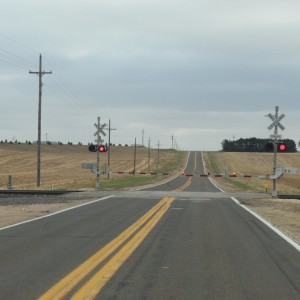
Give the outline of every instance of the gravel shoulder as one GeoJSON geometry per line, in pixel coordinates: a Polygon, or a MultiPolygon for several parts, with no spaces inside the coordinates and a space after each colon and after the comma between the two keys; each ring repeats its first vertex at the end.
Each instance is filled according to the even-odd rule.
{"type": "Polygon", "coordinates": [[[263,199],[244,199],[240,201],[240,202],[259,215],[289,236],[300,244],[300,200],[294,199],[280,199],[267,198],[263,199]]]}
{"type": "Polygon", "coordinates": [[[75,194],[72,194],[60,196],[20,196],[0,195],[0,228],[12,225],[46,215],[69,208],[93,201],[94,200],[102,197],[93,195],[89,196],[86,193],[81,196],[79,192],[75,194]]]}

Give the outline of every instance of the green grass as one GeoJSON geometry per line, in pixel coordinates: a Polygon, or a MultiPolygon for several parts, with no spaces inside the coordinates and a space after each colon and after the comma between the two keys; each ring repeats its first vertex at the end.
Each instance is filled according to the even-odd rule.
{"type": "Polygon", "coordinates": [[[207,155],[210,161],[211,171],[212,173],[219,174],[221,171],[221,169],[217,163],[214,157],[214,153],[212,152],[207,152],[207,155]]]}
{"type": "MultiPolygon", "coordinates": [[[[160,176],[148,175],[140,175],[124,175],[113,178],[115,177],[111,174],[109,180],[104,179],[100,181],[101,188],[106,189],[121,189],[140,186],[144,185],[158,182],[164,180],[169,176],[164,175],[160,176]]],[[[170,154],[167,160],[160,160],[160,167],[157,171],[157,173],[166,173],[170,172],[172,173],[182,168],[185,162],[186,153],[181,151],[167,150],[170,154]]],[[[156,171],[155,169],[151,171],[156,171]]]]}
{"type": "Polygon", "coordinates": [[[240,181],[237,180],[239,179],[234,179],[226,177],[223,177],[224,180],[231,185],[239,189],[244,190],[248,190],[253,189],[253,186],[250,185],[240,181]]]}
{"type": "MultiPolygon", "coordinates": [[[[254,186],[250,184],[243,182],[241,182],[238,178],[222,177],[222,178],[226,183],[239,190],[248,190],[257,189],[257,186],[254,186]]],[[[218,174],[222,173],[223,168],[219,166],[215,158],[214,152],[207,152],[208,159],[210,160],[210,164],[212,171],[212,173],[218,174]]]]}

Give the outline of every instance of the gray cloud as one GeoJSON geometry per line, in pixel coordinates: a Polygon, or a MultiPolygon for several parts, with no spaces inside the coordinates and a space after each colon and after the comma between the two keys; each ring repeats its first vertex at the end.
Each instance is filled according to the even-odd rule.
{"type": "Polygon", "coordinates": [[[78,0],[68,1],[48,0],[44,1],[30,0],[23,3],[13,0],[1,2],[0,23],[0,95],[3,106],[0,115],[0,139],[10,138],[11,135],[35,139],[37,102],[37,76],[29,75],[28,70],[38,70],[38,54],[43,53],[43,69],[53,71],[52,75],[44,76],[43,103],[43,130],[55,139],[91,141],[93,131],[93,125],[98,115],[107,122],[110,117],[119,129],[113,135],[123,143],[132,139],[144,129],[153,140],[161,139],[167,145],[172,134],[188,149],[219,149],[222,139],[234,136],[268,136],[264,114],[274,111],[275,105],[279,105],[281,111],[286,113],[287,129],[283,135],[298,140],[296,112],[300,111],[298,80],[300,73],[299,39],[300,21],[298,15],[300,4],[293,0],[253,1],[188,0],[142,1],[133,0],[117,1],[78,0]],[[19,120],[20,126],[12,125],[11,120],[19,120]]]}

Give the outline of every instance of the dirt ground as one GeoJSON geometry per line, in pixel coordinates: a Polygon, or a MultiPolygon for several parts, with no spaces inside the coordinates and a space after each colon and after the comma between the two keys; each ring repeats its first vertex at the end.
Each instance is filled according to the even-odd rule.
{"type": "Polygon", "coordinates": [[[300,200],[294,199],[279,199],[268,198],[264,199],[258,199],[244,200],[240,202],[245,205],[253,211],[275,226],[293,239],[299,243],[300,243],[300,200]]]}
{"type": "Polygon", "coordinates": [[[19,205],[10,205],[0,206],[0,228],[1,228],[22,222],[43,216],[65,209],[72,207],[92,201],[91,199],[83,199],[79,200],[76,200],[68,202],[48,204],[41,204],[19,205]]]}

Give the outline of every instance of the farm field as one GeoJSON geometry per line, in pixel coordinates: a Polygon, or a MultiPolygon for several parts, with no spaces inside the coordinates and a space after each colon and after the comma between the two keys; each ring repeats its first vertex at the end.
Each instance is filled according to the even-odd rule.
{"type": "MultiPolygon", "coordinates": [[[[244,152],[240,153],[228,152],[204,152],[204,159],[208,171],[217,174],[232,174],[233,172],[239,175],[268,175],[273,174],[273,153],[248,153],[244,152]]],[[[219,178],[214,178],[215,182],[226,191],[243,191],[264,192],[267,184],[269,186],[268,191],[269,193],[272,188],[272,180],[255,178],[232,178],[223,177],[219,178]]],[[[279,194],[300,194],[300,174],[294,175],[285,175],[277,180],[277,190],[279,194]]],[[[278,153],[278,157],[277,161],[278,167],[296,167],[300,172],[300,153],[278,153]]]]}
{"type": "MultiPolygon", "coordinates": [[[[88,146],[72,145],[51,145],[43,144],[41,148],[41,184],[40,189],[71,189],[94,188],[96,175],[87,169],[82,169],[82,163],[87,163],[96,164],[96,153],[88,152],[88,146]]],[[[14,144],[0,143],[0,189],[6,189],[9,175],[12,175],[12,185],[14,189],[36,189],[37,144],[14,144]]],[[[151,149],[150,154],[150,161],[148,158],[148,149],[144,147],[137,147],[135,169],[140,172],[157,171],[161,172],[174,171],[184,166],[187,153],[173,150],[168,150],[160,149],[158,158],[158,153],[157,149],[151,149]],[[159,159],[159,166],[156,165],[159,159]]],[[[126,146],[120,146],[118,147],[111,147],[110,158],[110,170],[115,172],[120,171],[126,172],[134,170],[134,147],[126,146]]],[[[100,175],[100,185],[104,188],[120,188],[127,185],[140,185],[163,179],[162,176],[147,176],[137,175],[134,179],[132,175],[118,175],[110,174],[108,181],[106,175],[100,175]]],[[[102,170],[108,170],[108,152],[104,153],[100,153],[100,164],[102,170]]]]}

